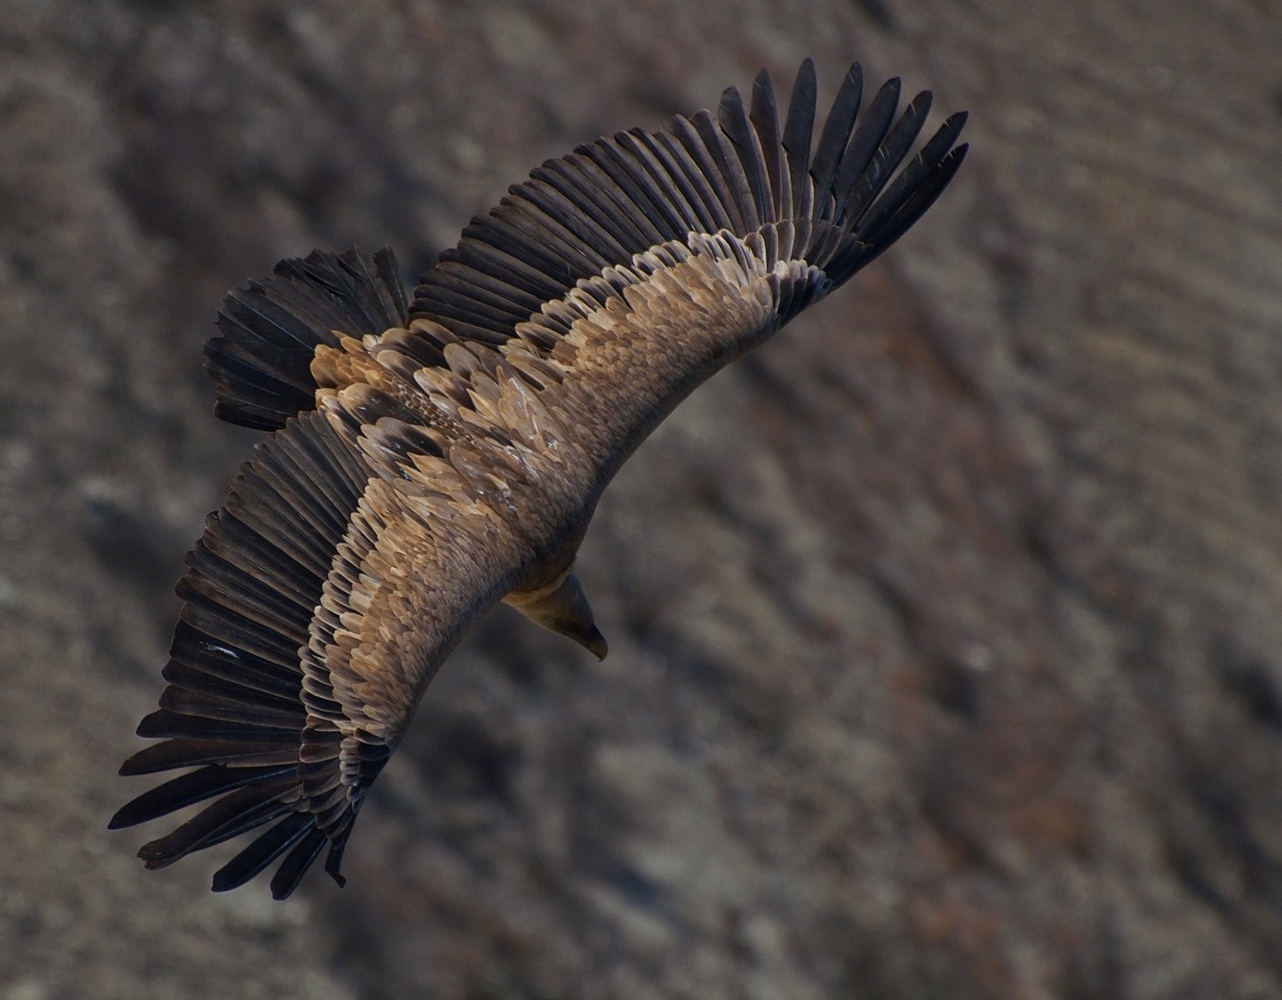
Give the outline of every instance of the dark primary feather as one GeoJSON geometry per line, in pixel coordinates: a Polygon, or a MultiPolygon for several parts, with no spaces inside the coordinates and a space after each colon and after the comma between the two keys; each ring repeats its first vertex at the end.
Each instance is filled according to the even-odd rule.
{"type": "Polygon", "coordinates": [[[790,99],[788,112],[783,131],[782,144],[787,157],[792,195],[792,217],[796,219],[809,218],[813,208],[813,190],[810,178],[810,161],[817,94],[817,80],[813,60],[806,59],[799,68],[790,99]]]}
{"type": "Polygon", "coordinates": [[[231,792],[167,835],[146,845],[139,853],[147,868],[153,870],[166,867],[194,851],[214,846],[296,810],[295,799],[288,794],[297,781],[287,774],[277,781],[256,783],[231,792]]]}
{"type": "Polygon", "coordinates": [[[852,200],[862,204],[875,195],[888,175],[898,164],[916,138],[931,102],[930,93],[919,94],[900,119],[891,138],[887,140],[898,104],[901,91],[900,81],[892,78],[879,90],[852,135],[833,181],[835,220],[841,222],[846,204],[852,200]]]}
{"type": "Polygon", "coordinates": [[[771,205],[763,209],[763,218],[786,219],[791,213],[791,182],[784,183],[787,170],[779,129],[778,115],[773,88],[768,75],[763,69],[754,80],[749,118],[758,139],[758,146],[767,174],[767,191],[773,196],[771,205]]]}
{"type": "Polygon", "coordinates": [[[725,91],[715,120],[707,111],[675,119],[658,134],[635,130],[582,145],[574,153],[541,165],[490,213],[469,223],[458,246],[442,254],[440,263],[425,274],[408,306],[390,249],[371,256],[357,250],[282,261],[271,278],[228,295],[217,320],[222,335],[207,344],[207,364],[216,384],[218,416],[262,430],[279,428],[290,415],[312,408],[316,386],[309,369],[317,344],[337,344],[336,330],[351,336],[377,335],[417,317],[433,320],[463,339],[498,345],[515,336],[515,326],[579,282],[662,242],[725,229],[742,238],[765,226],[792,220],[797,245],[783,248],[821,267],[826,267],[844,279],[895,241],[933,200],[952,174],[944,160],[964,155],[965,146],[951,152],[961,120],[955,116],[879,200],[877,196],[916,139],[929,109],[929,93],[920,94],[892,127],[899,96],[898,80],[887,81],[860,117],[864,75],[856,63],[843,79],[812,155],[817,85],[813,63],[806,59],[798,72],[782,129],[768,77],[761,73],[754,82],[750,114],[735,87],[725,91]],[[857,237],[862,246],[844,245],[825,222],[857,237]]]}
{"type": "MultiPolygon", "coordinates": [[[[520,433],[493,418],[501,412],[537,435],[549,427],[544,399],[566,400],[595,386],[597,408],[636,411],[634,438],[699,380],[691,371],[668,372],[668,391],[653,401],[626,398],[636,367],[588,377],[596,337],[631,336],[637,368],[670,356],[672,329],[703,338],[708,358],[726,356],[781,324],[887,249],[921,216],[951,180],[967,150],[957,142],[966,116],[953,114],[901,171],[929,113],[930,93],[919,94],[898,117],[899,81],[884,84],[862,115],[863,75],[857,63],[847,72],[816,141],[816,74],[810,59],[799,68],[782,122],[769,76],[757,75],[747,107],[737,89],[726,90],[716,111],[676,117],[658,132],[634,129],[586,144],[537,168],[487,215],[474,218],[407,299],[392,252],[323,253],[280,262],[271,277],[228,294],[206,351],[220,418],[273,432],[241,471],[221,509],[210,516],[177,590],[183,601],[158,710],[141,720],[138,735],[159,740],[124,762],[122,775],[183,771],[125,805],[110,822],[115,829],[196,805],[200,811],[139,851],[149,869],[247,833],[253,838],[213,877],[215,890],[234,889],[274,864],[272,895],[287,897],[322,851],[335,880],[361,799],[395,747],[385,710],[337,636],[375,597],[358,592],[380,541],[399,538],[384,519],[394,491],[418,486],[420,549],[389,547],[421,569],[464,575],[495,552],[478,548],[496,525],[450,521],[434,538],[427,527],[443,496],[477,500],[477,482],[519,487],[530,464],[501,465],[520,433]],[[755,283],[753,295],[717,283],[721,265],[755,283]],[[717,340],[734,314],[740,345],[717,340]],[[697,296],[717,288],[722,309],[697,296]]],[[[430,623],[446,652],[467,621],[435,621],[431,615],[474,615],[513,570],[494,566],[475,594],[455,594],[455,613],[439,610],[448,579],[437,576],[389,634],[430,623]]],[[[591,453],[603,481],[633,444],[616,440],[591,453]]],[[[555,552],[560,539],[529,537],[520,523],[521,551],[555,552]]],[[[587,463],[586,427],[560,444],[587,463]]],[[[383,663],[389,675],[406,665],[383,663]]]]}
{"type": "MultiPolygon", "coordinates": [[[[313,815],[304,808],[298,776],[300,735],[306,723],[298,650],[305,645],[331,557],[344,535],[369,474],[323,416],[312,411],[297,418],[256,449],[255,457],[243,467],[222,510],[208,519],[204,536],[189,558],[189,569],[178,589],[186,601],[173,643],[160,710],[142,721],[138,734],[167,739],[127,760],[120,771],[129,775],[197,765],[200,769],[164,783],[127,804],[111,820],[112,829],[133,825],[227,792],[238,794],[236,809],[220,799],[177,833],[147,844],[141,852],[150,867],[160,867],[197,848],[226,839],[232,823],[238,833],[289,813],[279,826],[256,839],[221,872],[215,885],[229,888],[249,879],[302,837],[309,850],[326,842],[313,815]],[[237,818],[251,809],[257,820],[246,825],[237,818]],[[234,561],[216,554],[230,546],[234,561]]],[[[292,876],[277,887],[292,891],[292,876]]]]}
{"type": "Polygon", "coordinates": [[[792,222],[797,244],[790,252],[845,278],[887,248],[934,199],[964,149],[951,153],[955,132],[942,142],[926,144],[910,185],[899,184],[877,197],[918,136],[930,106],[928,92],[918,96],[896,123],[899,81],[884,84],[861,118],[862,71],[856,63],[844,77],[812,156],[816,84],[813,64],[807,59],[799,71],[782,129],[768,79],[760,76],[754,84],[751,113],[734,87],[724,94],[715,120],[708,112],[676,117],[658,134],[636,130],[583,145],[574,154],[543,164],[489,216],[472,221],[458,247],[442,255],[453,266],[429,271],[415,290],[409,314],[433,319],[462,336],[497,345],[515,335],[511,316],[529,307],[529,293],[551,301],[600,271],[603,260],[620,264],[660,243],[724,229],[741,238],[766,226],[792,222]],[[501,314],[468,308],[446,293],[447,281],[484,281],[492,296],[510,296],[511,307],[501,314]],[[869,211],[880,225],[894,217],[897,225],[884,229],[859,224],[869,211]],[[900,213],[910,201],[915,215],[900,213]]]}
{"type": "Polygon", "coordinates": [[[861,103],[863,82],[862,68],[856,63],[847,73],[826,119],[813,158],[810,172],[815,186],[818,218],[828,219],[832,215],[829,195],[835,175],[846,148],[861,103]]]}
{"type": "Polygon", "coordinates": [[[882,197],[870,205],[854,220],[861,233],[872,234],[871,239],[883,248],[888,246],[920,216],[947,184],[964,158],[967,146],[953,147],[967,119],[966,111],[952,114],[911,162],[900,174],[882,197]],[[892,236],[881,234],[884,223],[913,199],[923,207],[912,215],[910,221],[892,236]]]}

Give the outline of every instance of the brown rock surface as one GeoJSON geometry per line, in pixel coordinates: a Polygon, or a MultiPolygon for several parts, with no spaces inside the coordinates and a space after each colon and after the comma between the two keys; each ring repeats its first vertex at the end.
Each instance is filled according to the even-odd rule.
{"type": "Polygon", "coordinates": [[[1282,998],[1282,46],[1278,0],[1050,1],[830,0],[468,3],[426,0],[281,6],[226,0],[191,4],[0,1],[0,776],[0,1000],[76,997],[807,998],[1282,998]],[[764,65],[784,80],[811,53],[830,94],[849,58],[934,90],[941,109],[970,108],[972,155],[951,192],[898,249],[681,408],[625,470],[603,503],[580,566],[613,652],[605,664],[500,612],[484,622],[431,689],[410,739],[379,782],[349,853],[347,890],[312,877],[300,899],[276,906],[258,884],[223,897],[206,892],[212,858],[147,875],[131,856],[142,836],[105,833],[107,816],[139,786],[114,776],[158,691],[182,555],[253,439],[212,419],[199,353],[222,290],[314,246],[393,245],[413,272],[534,163],[595,135],[709,104],[764,65]]]}

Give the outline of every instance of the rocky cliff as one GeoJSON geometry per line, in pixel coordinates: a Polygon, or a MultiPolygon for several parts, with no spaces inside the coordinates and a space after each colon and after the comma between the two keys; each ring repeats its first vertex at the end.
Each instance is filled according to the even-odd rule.
{"type": "Polygon", "coordinates": [[[1282,60],[1282,9],[1275,0],[1030,0],[771,0],[473,3],[425,0],[279,5],[223,0],[187,4],[0,2],[0,779],[0,999],[95,997],[627,998],[1282,999],[1282,60]],[[603,503],[579,565],[612,651],[604,664],[502,612],[483,622],[430,690],[411,737],[378,783],[348,854],[346,890],[314,876],[288,905],[272,905],[261,885],[214,897],[205,856],[150,875],[132,858],[140,833],[106,834],[106,818],[140,786],[114,774],[158,692],[183,555],[253,438],[213,420],[199,353],[223,290],[315,246],[393,245],[413,273],[534,164],[588,138],[708,105],[765,65],[784,87],[809,53],[830,96],[850,59],[935,91],[938,109],[970,108],[972,155],[948,195],[892,253],[684,405],[624,470],[603,503]]]}

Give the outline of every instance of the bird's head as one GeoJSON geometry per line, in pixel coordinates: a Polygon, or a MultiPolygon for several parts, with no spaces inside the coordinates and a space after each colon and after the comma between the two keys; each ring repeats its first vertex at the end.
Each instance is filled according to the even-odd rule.
{"type": "Polygon", "coordinates": [[[575,641],[602,661],[608,653],[607,641],[595,624],[592,610],[578,578],[567,572],[550,584],[533,590],[512,592],[503,599],[534,623],[552,632],[563,635],[575,641]]]}

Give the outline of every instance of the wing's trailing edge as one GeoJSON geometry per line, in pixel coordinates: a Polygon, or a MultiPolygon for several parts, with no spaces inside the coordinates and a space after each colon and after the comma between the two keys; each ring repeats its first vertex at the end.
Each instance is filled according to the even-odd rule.
{"type": "Polygon", "coordinates": [[[359,454],[322,413],[312,412],[293,419],[282,431],[257,446],[253,459],[242,467],[222,508],[208,517],[204,535],[188,558],[189,570],[177,586],[184,603],[163,676],[168,682],[158,710],[141,722],[138,735],[165,740],[137,752],[120,768],[123,775],[147,774],[187,767],[198,768],[164,783],[124,806],[111,820],[111,829],[131,826],[220,795],[224,796],[167,835],[147,844],[139,851],[148,868],[162,868],[193,852],[272,823],[213,877],[215,890],[236,888],[284,856],[270,888],[277,899],[288,895],[328,840],[307,805],[298,772],[301,736],[309,717],[301,696],[304,675],[299,660],[332,561],[370,475],[359,454]]]}

